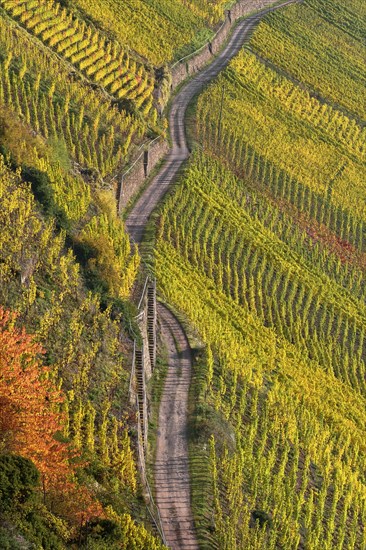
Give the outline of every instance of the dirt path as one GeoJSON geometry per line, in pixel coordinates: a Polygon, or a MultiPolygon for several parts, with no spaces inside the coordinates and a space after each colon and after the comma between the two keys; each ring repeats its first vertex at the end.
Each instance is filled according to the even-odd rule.
{"type": "Polygon", "coordinates": [[[159,415],[155,469],[156,502],[159,508],[164,533],[169,547],[175,550],[194,550],[198,549],[191,509],[190,483],[187,436],[187,416],[188,394],[191,376],[191,351],[184,330],[171,312],[160,304],[158,310],[163,340],[167,348],[169,366],[159,411],[159,415]]]}
{"type": "Polygon", "coordinates": [[[126,220],[126,226],[129,234],[136,243],[141,243],[145,226],[151,214],[173,181],[180,167],[189,156],[189,151],[187,146],[184,123],[186,110],[190,102],[197,93],[223,70],[229,62],[239,51],[249,37],[252,30],[268,12],[299,0],[290,0],[274,7],[266,9],[259,14],[250,17],[239,22],[234,29],[226,45],[210,65],[185,84],[173,100],[169,117],[169,124],[172,142],[172,147],[163,167],[136,203],[126,220]]]}
{"type": "MultiPolygon", "coordinates": [[[[159,304],[158,313],[162,329],[162,336],[168,351],[169,367],[159,412],[155,474],[156,502],[159,508],[163,528],[167,542],[172,550],[199,550],[195,532],[191,506],[187,429],[188,397],[191,375],[191,351],[185,334],[180,324],[171,312],[163,306],[159,304]]],[[[164,166],[138,200],[126,220],[126,226],[131,238],[137,243],[141,243],[146,224],[151,214],[169,187],[173,182],[180,167],[189,156],[184,125],[186,111],[190,102],[197,93],[218,74],[239,51],[243,44],[249,37],[253,28],[267,12],[299,0],[290,0],[278,6],[268,9],[239,22],[233,31],[226,45],[211,64],[183,86],[172,102],[169,120],[172,143],[172,148],[166,159],[164,166]]]]}

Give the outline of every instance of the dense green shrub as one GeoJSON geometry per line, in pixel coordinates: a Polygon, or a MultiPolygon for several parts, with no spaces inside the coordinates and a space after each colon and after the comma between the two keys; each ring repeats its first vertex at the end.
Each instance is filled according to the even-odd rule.
{"type": "Polygon", "coordinates": [[[17,455],[8,454],[0,455],[0,497],[1,509],[4,511],[12,509],[17,504],[22,504],[31,499],[34,495],[40,479],[39,472],[30,460],[17,455]]]}

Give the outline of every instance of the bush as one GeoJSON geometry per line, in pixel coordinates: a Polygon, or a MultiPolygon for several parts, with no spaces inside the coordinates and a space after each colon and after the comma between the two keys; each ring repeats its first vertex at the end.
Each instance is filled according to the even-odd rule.
{"type": "Polygon", "coordinates": [[[65,213],[55,205],[54,193],[47,173],[41,171],[36,168],[27,166],[22,166],[22,173],[23,179],[31,184],[32,191],[35,197],[40,204],[45,215],[55,217],[57,226],[65,229],[69,229],[69,224],[65,213]]]}
{"type": "Polygon", "coordinates": [[[89,523],[88,528],[90,535],[94,538],[98,539],[102,539],[104,542],[109,541],[117,541],[121,539],[122,533],[120,526],[116,522],[109,519],[100,519],[100,520],[89,523]]]}
{"type": "Polygon", "coordinates": [[[48,520],[35,511],[29,511],[25,517],[26,526],[24,523],[23,526],[24,534],[35,543],[37,548],[41,548],[44,550],[61,550],[65,547],[56,533],[52,530],[52,526],[50,525],[48,520]]]}
{"type": "Polygon", "coordinates": [[[5,527],[0,527],[0,548],[3,550],[22,550],[24,547],[17,541],[16,541],[12,535],[12,533],[8,531],[5,527]]]}
{"type": "Polygon", "coordinates": [[[270,528],[272,525],[272,519],[270,515],[266,512],[262,510],[256,510],[256,509],[251,512],[251,521],[253,525],[254,526],[257,522],[261,528],[265,527],[270,528]]]}
{"type": "Polygon", "coordinates": [[[35,466],[30,460],[17,455],[7,454],[0,456],[0,496],[1,510],[6,511],[11,509],[18,504],[22,504],[29,500],[34,495],[40,479],[39,473],[35,466]]]}

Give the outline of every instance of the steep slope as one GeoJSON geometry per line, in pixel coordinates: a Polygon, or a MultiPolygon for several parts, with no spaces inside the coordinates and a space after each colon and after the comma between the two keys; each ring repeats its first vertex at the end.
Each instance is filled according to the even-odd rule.
{"type": "MultiPolygon", "coordinates": [[[[303,58],[283,49],[278,67],[261,58],[272,54],[270,44],[260,57],[243,50],[197,101],[195,140],[205,153],[196,154],[162,208],[157,224],[155,267],[159,287],[165,299],[183,312],[207,344],[206,357],[192,373],[197,384],[192,390],[193,423],[190,445],[193,466],[192,501],[201,548],[307,548],[316,549],[351,548],[362,549],[365,545],[366,497],[364,428],[365,402],[365,186],[365,138],[362,109],[354,109],[350,100],[355,88],[348,88],[348,97],[338,95],[338,84],[324,54],[318,58],[319,70],[314,77],[328,82],[328,92],[322,95],[310,78],[298,83],[293,73],[303,58]]],[[[264,28],[287,23],[282,32],[297,44],[308,39],[306,51],[317,50],[321,35],[312,35],[309,8],[317,14],[324,3],[308,2],[268,16],[254,34],[254,44],[258,44],[264,28]],[[303,35],[297,32],[301,20],[303,35]]],[[[348,42],[342,27],[323,11],[322,16],[334,44],[348,42]]],[[[350,64],[365,54],[365,48],[352,38],[348,58],[350,64]]],[[[337,71],[343,86],[352,73],[357,90],[363,72],[337,71]]],[[[357,2],[346,4],[351,17],[362,28],[357,2]]],[[[310,63],[303,68],[312,76],[310,63]]]]}
{"type": "Polygon", "coordinates": [[[139,60],[129,54],[117,41],[108,39],[105,34],[100,32],[91,25],[75,16],[75,13],[66,8],[61,9],[60,4],[56,2],[46,2],[42,0],[36,0],[29,3],[25,1],[1,0],[0,5],[7,13],[30,33],[57,53],[59,57],[65,59],[77,69],[86,77],[97,83],[117,99],[129,102],[143,113],[146,118],[152,108],[154,84],[154,77],[139,60]]]}
{"type": "MultiPolygon", "coordinates": [[[[5,548],[33,545],[46,548],[66,548],[73,544],[85,544],[92,548],[118,548],[122,540],[139,548],[162,548],[161,544],[144,526],[150,527],[146,509],[141,499],[134,450],[134,413],[128,402],[128,377],[131,348],[129,330],[135,330],[133,306],[128,300],[139,266],[137,249],[131,247],[122,222],[116,214],[112,179],[136,144],[140,144],[149,122],[138,113],[130,114],[99,88],[95,86],[1,11],[0,24],[1,59],[0,66],[0,303],[2,308],[17,312],[17,327],[33,335],[45,352],[42,359],[47,367],[46,375],[64,398],[54,403],[51,394],[45,397],[48,404],[60,414],[62,429],[54,428],[53,451],[65,443],[80,467],[72,467],[64,476],[65,486],[73,486],[77,470],[77,489],[71,498],[65,491],[46,484],[44,479],[26,463],[10,452],[17,448],[8,441],[2,414],[0,424],[1,483],[0,496],[0,547],[5,548]],[[33,475],[34,485],[20,489],[15,480],[33,475]],[[89,506],[87,496],[90,492],[96,500],[96,507],[89,506]],[[13,498],[7,497],[6,489],[13,485],[13,498]]],[[[0,403],[9,403],[8,394],[16,395],[16,380],[2,379],[0,403]]],[[[45,445],[37,450],[40,463],[53,460],[45,445]]],[[[34,456],[34,442],[28,440],[29,448],[21,449],[22,456],[34,456]]],[[[0,367],[0,378],[8,371],[7,357],[2,355],[0,367]]],[[[29,401],[34,393],[28,392],[29,401]]]]}
{"type": "Polygon", "coordinates": [[[112,33],[123,44],[127,45],[154,64],[158,66],[171,61],[176,55],[183,52],[185,48],[197,40],[198,44],[211,34],[208,23],[217,23],[223,16],[224,1],[206,3],[201,1],[183,2],[165,0],[161,1],[151,0],[144,2],[140,0],[128,0],[121,4],[115,0],[97,0],[91,3],[86,0],[77,0],[76,5],[89,15],[103,27],[112,33]]]}
{"type": "MultiPolygon", "coordinates": [[[[365,437],[365,268],[366,264],[365,115],[363,104],[365,9],[361,0],[306,0],[302,4],[267,16],[257,28],[258,17],[241,22],[223,53],[173,100],[170,121],[174,146],[166,164],[127,221],[135,242],[140,242],[146,221],[189,155],[184,129],[185,111],[193,96],[218,75],[256,25],[253,40],[198,99],[192,140],[198,149],[160,212],[156,236],[155,267],[161,294],[185,315],[207,346],[191,365],[185,335],[174,317],[163,310],[163,334],[170,350],[171,377],[162,404],[160,423],[174,439],[167,454],[160,440],[157,494],[172,546],[217,549],[261,548],[362,549],[366,546],[365,437]],[[175,364],[183,365],[184,377],[176,380],[175,364]],[[187,401],[190,366],[194,381],[187,401]],[[179,439],[171,435],[178,424],[179,439]]],[[[48,367],[33,378],[32,391],[22,392],[38,406],[35,389],[42,383],[41,408],[63,420],[56,433],[46,432],[53,446],[35,448],[29,436],[24,456],[40,453],[39,469],[51,453],[67,446],[80,463],[64,481],[78,488],[73,499],[47,483],[32,464],[13,453],[18,447],[7,437],[15,425],[11,400],[19,397],[14,382],[1,376],[8,371],[8,353],[0,357],[1,408],[12,413],[0,415],[0,547],[63,548],[78,544],[92,549],[129,547],[158,550],[163,546],[145,527],[149,524],[138,481],[134,452],[136,411],[127,404],[131,338],[136,336],[135,309],[128,299],[139,267],[138,247],[131,245],[121,220],[117,218],[113,193],[120,171],[147,137],[165,133],[154,106],[154,70],[149,63],[162,64],[201,43],[221,17],[224,3],[200,1],[135,2],[95,1],[0,0],[0,307],[18,311],[17,322],[1,323],[0,336],[17,350],[23,330],[32,333],[45,350],[42,361],[48,367]]],[[[25,374],[31,361],[26,351],[22,358],[25,374]]]]}
{"type": "Polygon", "coordinates": [[[263,23],[253,38],[251,46],[255,51],[291,76],[301,81],[313,95],[317,95],[338,107],[345,109],[357,119],[365,119],[365,102],[358,100],[364,96],[364,57],[365,7],[364,2],[337,0],[305,0],[304,5],[294,7],[281,15],[270,17],[263,23]]]}
{"type": "MultiPolygon", "coordinates": [[[[134,242],[141,243],[145,226],[150,215],[169,187],[173,182],[177,172],[189,155],[185,133],[185,116],[186,110],[193,97],[224,68],[232,57],[239,52],[242,45],[249,36],[253,28],[270,9],[264,11],[259,15],[254,15],[244,19],[237,24],[227,43],[223,49],[210,65],[185,85],[173,99],[169,115],[169,126],[172,144],[170,152],[166,159],[162,169],[137,201],[128,215],[126,222],[127,229],[134,242]]],[[[276,9],[293,2],[293,0],[276,5],[276,9]]]]}
{"type": "MultiPolygon", "coordinates": [[[[101,538],[109,548],[119,548],[121,538],[142,549],[148,546],[157,550],[163,548],[145,528],[134,523],[130,514],[136,516],[137,475],[129,430],[127,396],[128,388],[127,349],[121,338],[121,329],[126,319],[123,302],[113,297],[112,289],[99,293],[96,285],[88,285],[84,271],[67,245],[66,232],[56,226],[51,200],[47,204],[43,198],[52,198],[47,172],[33,171],[33,185],[42,183],[44,188],[35,187],[42,199],[43,211],[34,198],[30,184],[23,181],[19,171],[14,172],[0,154],[0,299],[2,315],[0,330],[3,345],[15,324],[10,314],[8,323],[4,323],[3,308],[17,312],[16,331],[8,347],[4,347],[0,358],[1,444],[0,540],[2,548],[17,548],[22,533],[26,538],[27,545],[61,549],[82,541],[92,547],[97,547],[101,538]],[[29,348],[48,369],[39,369],[39,375],[30,369],[32,355],[23,346],[25,330],[30,333],[37,344],[29,348]],[[16,458],[16,451],[24,457],[34,457],[42,472],[31,473],[30,466],[16,458]],[[67,445],[70,452],[70,466],[57,450],[67,445]],[[17,372],[10,360],[15,351],[20,355],[20,365],[17,372]],[[49,471],[55,462],[59,469],[50,477],[49,471]],[[96,502],[93,507],[90,501],[90,493],[96,502]],[[59,421],[51,423],[52,413],[59,421]],[[32,436],[36,425],[38,438],[32,436]],[[8,438],[12,430],[16,431],[14,437],[8,438]],[[34,376],[26,380],[27,372],[34,376]]],[[[114,237],[126,235],[116,221],[114,225],[114,237]]],[[[103,239],[104,254],[110,252],[108,240],[103,239]]],[[[113,258],[108,256],[108,269],[112,267],[113,258]]]]}

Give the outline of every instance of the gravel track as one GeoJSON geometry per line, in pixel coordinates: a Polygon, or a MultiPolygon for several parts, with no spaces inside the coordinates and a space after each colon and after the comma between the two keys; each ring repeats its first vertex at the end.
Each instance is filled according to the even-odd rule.
{"type": "Polygon", "coordinates": [[[169,547],[175,550],[198,550],[191,507],[190,483],[187,432],[187,418],[188,396],[191,377],[191,351],[185,332],[176,318],[165,306],[159,304],[158,312],[161,328],[162,338],[167,350],[169,366],[159,410],[157,445],[155,467],[156,502],[159,510],[165,536],[169,547]]]}
{"type": "MultiPolygon", "coordinates": [[[[191,377],[191,352],[185,332],[176,317],[164,306],[159,303],[158,316],[160,321],[162,337],[167,349],[169,366],[159,411],[155,473],[156,502],[158,506],[167,543],[172,550],[199,550],[191,508],[191,499],[187,429],[188,395],[191,377]]],[[[172,101],[169,121],[172,143],[172,147],[162,168],[136,203],[126,220],[127,230],[132,240],[140,245],[146,224],[151,214],[174,180],[180,168],[189,155],[185,132],[185,116],[188,105],[195,95],[220,72],[237,53],[249,37],[252,30],[266,13],[298,0],[290,0],[273,8],[269,8],[238,23],[234,29],[226,45],[210,65],[184,85],[172,101]]]]}
{"type": "Polygon", "coordinates": [[[290,0],[277,6],[264,10],[260,13],[239,21],[225,46],[207,68],[203,70],[185,84],[173,99],[169,117],[169,124],[172,143],[172,147],[161,170],[153,179],[150,185],[138,200],[129,214],[126,221],[127,230],[132,240],[139,244],[142,240],[145,227],[150,215],[164,195],[169,187],[174,181],[176,174],[183,163],[189,156],[189,151],[186,140],[184,120],[187,108],[190,102],[196,94],[222,71],[233,57],[238,53],[253,29],[266,13],[292,3],[297,0],[290,0]]]}

